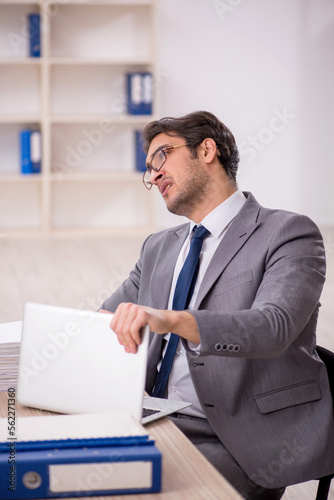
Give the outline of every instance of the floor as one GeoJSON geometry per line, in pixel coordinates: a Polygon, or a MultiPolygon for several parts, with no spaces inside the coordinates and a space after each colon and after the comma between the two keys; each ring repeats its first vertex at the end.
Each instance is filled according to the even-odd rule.
{"type": "MultiPolygon", "coordinates": [[[[118,286],[127,275],[137,259],[144,236],[135,234],[120,237],[108,235],[100,236],[60,236],[48,238],[42,236],[30,238],[12,237],[5,235],[0,236],[0,274],[1,278],[0,297],[0,323],[22,320],[24,302],[30,301],[92,310],[96,310],[100,305],[118,286]]],[[[322,304],[318,329],[318,343],[334,351],[334,336],[332,328],[334,317],[334,227],[330,228],[322,228],[325,242],[328,266],[327,279],[321,300],[322,304]]],[[[303,484],[289,487],[284,496],[284,500],[315,500],[316,481],[303,484]]],[[[329,500],[334,500],[334,484],[332,484],[329,500]]]]}

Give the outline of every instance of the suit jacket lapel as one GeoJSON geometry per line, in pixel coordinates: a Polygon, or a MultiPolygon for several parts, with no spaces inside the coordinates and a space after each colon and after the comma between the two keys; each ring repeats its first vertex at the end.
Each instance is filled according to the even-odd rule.
{"type": "Polygon", "coordinates": [[[217,249],[211,261],[205,274],[196,300],[195,309],[197,309],[204,298],[229,263],[234,257],[261,223],[257,221],[258,214],[260,206],[251,194],[245,193],[247,195],[247,200],[241,210],[233,220],[223,239],[217,249]]]}
{"type": "Polygon", "coordinates": [[[164,244],[161,246],[162,250],[157,259],[155,267],[152,273],[151,282],[151,297],[152,307],[159,309],[165,309],[168,307],[168,303],[175,265],[182,246],[189,232],[189,224],[185,224],[177,229],[168,231],[165,236],[164,244]]]}

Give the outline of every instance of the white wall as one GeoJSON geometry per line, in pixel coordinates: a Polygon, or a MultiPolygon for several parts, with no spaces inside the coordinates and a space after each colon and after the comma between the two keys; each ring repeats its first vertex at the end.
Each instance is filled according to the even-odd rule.
{"type": "Polygon", "coordinates": [[[157,0],[159,44],[157,49],[160,74],[161,115],[178,116],[201,108],[213,112],[233,131],[240,149],[241,159],[238,181],[240,188],[252,191],[262,205],[290,209],[308,214],[320,225],[334,224],[334,67],[333,63],[334,45],[334,0],[157,0]]]}

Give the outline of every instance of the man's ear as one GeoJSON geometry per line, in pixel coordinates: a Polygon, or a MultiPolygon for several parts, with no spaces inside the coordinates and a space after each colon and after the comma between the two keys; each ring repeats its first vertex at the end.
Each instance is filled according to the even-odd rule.
{"type": "Polygon", "coordinates": [[[217,149],[215,141],[211,138],[207,138],[202,141],[202,142],[199,147],[200,148],[199,150],[201,155],[206,163],[211,163],[215,158],[217,153],[217,149]]]}

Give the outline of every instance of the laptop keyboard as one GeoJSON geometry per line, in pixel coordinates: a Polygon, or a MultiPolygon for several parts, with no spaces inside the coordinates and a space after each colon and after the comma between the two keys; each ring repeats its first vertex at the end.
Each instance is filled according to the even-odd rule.
{"type": "Polygon", "coordinates": [[[161,412],[161,410],[150,409],[148,408],[143,408],[142,414],[142,418],[161,412]]]}

